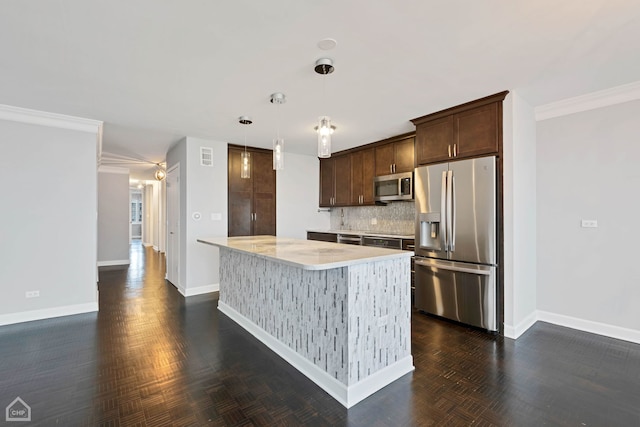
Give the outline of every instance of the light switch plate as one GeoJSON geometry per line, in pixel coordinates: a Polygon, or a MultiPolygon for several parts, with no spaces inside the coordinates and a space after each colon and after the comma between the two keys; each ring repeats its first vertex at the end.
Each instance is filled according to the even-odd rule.
{"type": "Polygon", "coordinates": [[[211,213],[211,220],[214,221],[219,221],[223,218],[222,217],[221,213],[211,213]]]}
{"type": "Polygon", "coordinates": [[[581,223],[581,227],[586,228],[597,228],[598,226],[597,220],[590,220],[582,219],[581,223]]]}

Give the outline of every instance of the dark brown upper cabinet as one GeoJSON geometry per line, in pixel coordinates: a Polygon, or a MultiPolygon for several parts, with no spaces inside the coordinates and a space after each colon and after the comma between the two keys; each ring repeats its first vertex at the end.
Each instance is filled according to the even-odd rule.
{"type": "Polygon", "coordinates": [[[332,157],[320,159],[320,185],[319,206],[323,207],[346,206],[350,206],[351,194],[351,159],[350,155],[333,155],[332,157]]]}
{"type": "Polygon", "coordinates": [[[414,165],[414,137],[412,133],[411,137],[401,136],[397,140],[388,142],[375,147],[375,172],[376,176],[413,171],[414,165]]]}
{"type": "Polygon", "coordinates": [[[241,154],[245,148],[230,145],[228,149],[228,236],[276,235],[276,174],[272,167],[272,151],[254,148],[246,148],[251,154],[251,169],[250,178],[246,179],[240,178],[241,172],[241,154]]]}
{"type": "Polygon", "coordinates": [[[373,148],[370,148],[351,152],[351,196],[350,205],[371,205],[375,203],[374,197],[373,180],[375,173],[375,154],[373,148]]]}
{"type": "Polygon", "coordinates": [[[416,139],[415,148],[416,164],[421,165],[459,159],[501,154],[502,128],[502,102],[508,93],[507,91],[411,120],[416,126],[416,139]]]}

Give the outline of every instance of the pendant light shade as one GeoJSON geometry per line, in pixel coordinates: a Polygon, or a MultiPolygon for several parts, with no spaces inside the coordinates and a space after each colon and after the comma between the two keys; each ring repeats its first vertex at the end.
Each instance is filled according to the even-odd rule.
{"type": "Polygon", "coordinates": [[[162,168],[160,164],[157,164],[157,168],[155,172],[154,176],[156,180],[161,181],[166,177],[166,173],[162,168]]]}
{"type": "MultiPolygon", "coordinates": [[[[247,134],[245,128],[245,150],[241,154],[241,179],[249,179],[251,176],[251,158],[250,154],[247,150],[247,134]]],[[[239,119],[239,123],[244,125],[248,125],[252,124],[252,120],[247,116],[241,116],[239,119]]]]}
{"type": "Polygon", "coordinates": [[[273,139],[273,170],[284,170],[284,139],[278,137],[273,139]]]}
{"type": "Polygon", "coordinates": [[[329,158],[331,155],[331,138],[333,133],[335,129],[335,126],[332,126],[330,117],[326,116],[321,116],[319,119],[319,125],[314,128],[318,135],[318,157],[323,158],[329,158]]]}
{"type": "Polygon", "coordinates": [[[251,176],[251,164],[250,153],[246,151],[246,147],[245,146],[245,151],[241,153],[241,178],[246,179],[250,178],[251,176]]]}
{"type": "MultiPolygon", "coordinates": [[[[279,116],[278,114],[277,125],[277,136],[273,140],[273,170],[284,170],[284,138],[280,137],[279,128],[279,116]]],[[[271,95],[270,102],[277,105],[278,111],[280,105],[286,102],[286,96],[282,93],[275,93],[271,95]]]]}
{"type": "MultiPolygon", "coordinates": [[[[330,158],[332,149],[331,146],[332,135],[336,128],[331,124],[331,120],[329,116],[319,116],[318,126],[314,128],[318,135],[318,158],[330,158]]],[[[333,61],[328,58],[321,58],[316,61],[314,71],[319,74],[326,76],[334,71],[333,61]]],[[[323,100],[324,98],[324,80],[323,82],[323,100]]]]}

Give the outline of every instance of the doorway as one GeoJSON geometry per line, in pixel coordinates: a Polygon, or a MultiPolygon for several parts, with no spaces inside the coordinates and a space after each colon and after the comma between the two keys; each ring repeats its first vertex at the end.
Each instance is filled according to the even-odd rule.
{"type": "Polygon", "coordinates": [[[134,239],[141,239],[142,237],[143,204],[142,190],[137,189],[131,189],[130,194],[130,242],[134,239]]]}

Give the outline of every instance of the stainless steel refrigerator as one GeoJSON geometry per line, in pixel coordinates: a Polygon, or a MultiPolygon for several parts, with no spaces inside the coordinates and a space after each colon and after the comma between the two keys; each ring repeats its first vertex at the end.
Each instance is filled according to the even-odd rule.
{"type": "Polygon", "coordinates": [[[498,331],[496,285],[497,268],[496,177],[496,157],[484,157],[475,159],[457,161],[415,168],[416,241],[415,250],[415,305],[419,310],[491,331],[498,331]]]}

